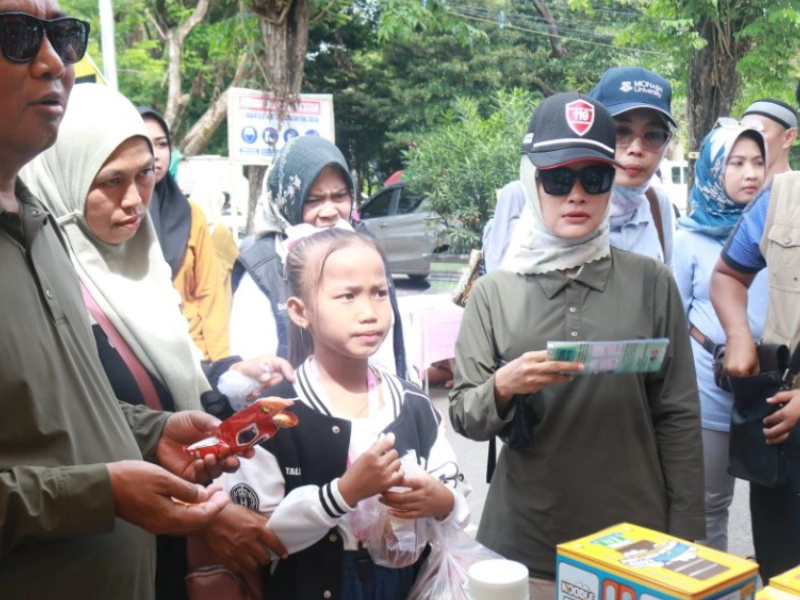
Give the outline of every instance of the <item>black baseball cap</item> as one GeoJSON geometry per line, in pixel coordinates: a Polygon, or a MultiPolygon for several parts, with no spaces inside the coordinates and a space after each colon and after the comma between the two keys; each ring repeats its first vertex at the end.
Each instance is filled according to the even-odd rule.
{"type": "Polygon", "coordinates": [[[546,98],[536,108],[530,120],[528,129],[522,144],[522,154],[527,155],[536,168],[545,169],[583,160],[594,160],[620,166],[615,160],[616,129],[612,116],[598,101],[577,92],[564,92],[546,98]]]}
{"type": "Polygon", "coordinates": [[[642,67],[614,67],[605,72],[598,83],[591,91],[589,95],[604,105],[614,117],[623,113],[640,108],[652,109],[660,113],[672,127],[677,128],[677,123],[671,112],[671,99],[672,91],[671,86],[666,79],[651,71],[642,67]]]}

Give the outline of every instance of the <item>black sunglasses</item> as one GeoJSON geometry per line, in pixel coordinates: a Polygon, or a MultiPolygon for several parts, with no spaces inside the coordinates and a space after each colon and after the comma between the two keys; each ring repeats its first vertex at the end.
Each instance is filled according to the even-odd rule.
{"type": "Polygon", "coordinates": [[[576,180],[580,180],[583,190],[588,194],[599,194],[608,192],[613,185],[615,170],[613,166],[606,164],[598,164],[585,167],[579,171],[574,171],[565,166],[537,171],[536,176],[541,182],[545,192],[550,195],[555,196],[567,195],[572,189],[576,180]]]}
{"type": "Polygon", "coordinates": [[[43,20],[26,13],[16,12],[0,13],[0,48],[6,59],[13,62],[24,63],[33,60],[38,54],[46,34],[51,45],[64,64],[74,64],[82,59],[86,51],[90,27],[89,23],[75,18],[65,17],[48,20],[43,20]]]}
{"type": "MultiPolygon", "coordinates": [[[[640,137],[643,147],[650,151],[659,151],[670,141],[671,137],[670,131],[662,129],[656,129],[645,131],[640,137]]],[[[616,126],[616,143],[617,147],[628,147],[637,136],[631,128],[624,126],[616,126]]]]}

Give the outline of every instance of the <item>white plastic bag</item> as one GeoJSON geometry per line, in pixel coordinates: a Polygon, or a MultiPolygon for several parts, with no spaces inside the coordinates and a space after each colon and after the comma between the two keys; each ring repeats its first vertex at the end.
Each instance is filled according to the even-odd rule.
{"type": "Polygon", "coordinates": [[[502,557],[474,540],[463,530],[451,522],[441,523],[431,518],[421,520],[427,524],[427,537],[432,547],[430,555],[423,565],[415,583],[406,600],[470,600],[467,591],[468,572],[470,567],[477,562],[494,559],[502,559],[502,557]]]}
{"type": "MultiPolygon", "coordinates": [[[[419,559],[427,544],[427,534],[426,519],[403,519],[389,515],[389,508],[379,502],[378,495],[361,501],[356,508],[347,516],[355,536],[363,543],[375,564],[390,568],[401,568],[413,565],[419,559]]],[[[402,458],[403,471],[406,476],[413,477],[419,470],[416,457],[416,453],[412,450],[402,458]]],[[[399,492],[407,491],[407,488],[396,487],[391,490],[399,492]]]]}

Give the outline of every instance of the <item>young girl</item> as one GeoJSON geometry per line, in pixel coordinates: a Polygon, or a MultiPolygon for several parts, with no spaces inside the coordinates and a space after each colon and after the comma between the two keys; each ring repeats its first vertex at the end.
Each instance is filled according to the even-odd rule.
{"type": "Polygon", "coordinates": [[[285,545],[290,557],[278,561],[266,582],[265,597],[287,599],[324,598],[402,600],[414,583],[418,565],[395,569],[374,565],[345,517],[363,500],[379,495],[393,517],[453,519],[461,526],[467,525],[469,512],[458,484],[461,478],[454,454],[445,437],[445,427],[427,397],[415,386],[367,364],[392,326],[385,267],[380,249],[370,237],[334,227],[302,239],[291,248],[287,258],[287,278],[293,294],[286,303],[291,321],[291,360],[297,368],[297,384],[274,387],[268,394],[297,399],[293,409],[301,424],[268,440],[238,473],[224,482],[234,502],[269,517],[269,526],[285,545]],[[398,458],[411,450],[416,453],[422,475],[405,477],[398,458]],[[390,487],[403,485],[411,491],[390,493],[390,487]]]}

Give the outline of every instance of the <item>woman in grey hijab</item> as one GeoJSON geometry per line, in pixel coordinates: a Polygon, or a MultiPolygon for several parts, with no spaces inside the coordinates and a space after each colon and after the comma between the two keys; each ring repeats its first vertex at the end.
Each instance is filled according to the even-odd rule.
{"type": "MultiPolygon", "coordinates": [[[[246,355],[253,353],[273,353],[281,357],[288,357],[288,316],[285,305],[290,293],[284,274],[284,263],[287,252],[286,242],[306,229],[310,225],[320,229],[334,227],[352,228],[351,221],[356,191],[344,156],[334,144],[317,136],[302,136],[293,139],[277,153],[265,179],[265,189],[257,209],[255,241],[242,251],[233,270],[234,299],[230,326],[232,351],[246,355]]],[[[389,278],[394,320],[392,335],[387,337],[377,356],[383,367],[405,379],[406,369],[401,321],[391,277],[389,278]]]]}

